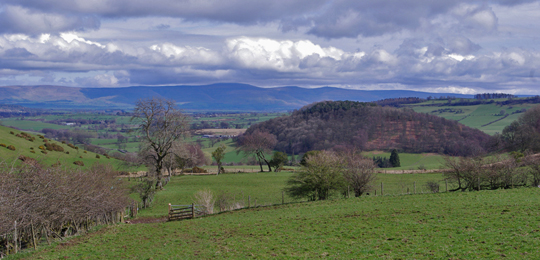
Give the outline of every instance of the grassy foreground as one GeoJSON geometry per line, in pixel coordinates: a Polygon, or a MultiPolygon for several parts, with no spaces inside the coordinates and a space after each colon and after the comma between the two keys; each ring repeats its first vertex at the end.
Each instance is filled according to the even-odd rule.
{"type": "Polygon", "coordinates": [[[520,189],[458,193],[447,193],[395,196],[377,196],[306,203],[298,203],[269,207],[240,210],[192,220],[149,224],[138,224],[109,226],[89,235],[76,238],[54,247],[45,248],[31,255],[25,254],[30,259],[184,259],[233,258],[312,258],[327,257],[341,259],[375,258],[430,259],[483,259],[487,258],[536,259],[540,256],[540,203],[538,199],[540,188],[524,188],[520,189]]]}

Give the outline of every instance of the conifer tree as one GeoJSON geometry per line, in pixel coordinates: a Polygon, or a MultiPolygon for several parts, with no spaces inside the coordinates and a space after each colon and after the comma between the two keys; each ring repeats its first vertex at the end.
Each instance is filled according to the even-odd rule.
{"type": "Polygon", "coordinates": [[[394,167],[400,167],[400,161],[398,153],[396,149],[393,149],[391,153],[391,155],[389,161],[393,168],[394,167]]]}

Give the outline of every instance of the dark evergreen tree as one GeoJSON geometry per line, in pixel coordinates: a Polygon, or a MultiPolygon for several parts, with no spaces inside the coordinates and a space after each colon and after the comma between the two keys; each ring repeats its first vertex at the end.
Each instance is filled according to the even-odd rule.
{"type": "Polygon", "coordinates": [[[389,161],[393,168],[394,167],[400,167],[400,161],[398,153],[396,149],[393,149],[391,153],[391,155],[389,161]]]}

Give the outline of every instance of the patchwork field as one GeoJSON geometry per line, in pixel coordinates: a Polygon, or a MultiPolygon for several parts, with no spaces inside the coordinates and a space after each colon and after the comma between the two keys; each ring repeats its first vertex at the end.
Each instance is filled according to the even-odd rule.
{"type": "Polygon", "coordinates": [[[425,113],[442,117],[448,119],[458,121],[463,124],[470,127],[476,128],[488,134],[492,135],[496,133],[502,133],[503,128],[509,125],[519,117],[522,113],[514,113],[517,111],[530,108],[539,104],[532,104],[510,105],[499,106],[495,104],[489,104],[466,106],[425,106],[439,103],[445,104],[439,101],[430,101],[428,102],[409,105],[415,112],[425,113]],[[503,110],[508,116],[504,117],[501,113],[503,110]]]}

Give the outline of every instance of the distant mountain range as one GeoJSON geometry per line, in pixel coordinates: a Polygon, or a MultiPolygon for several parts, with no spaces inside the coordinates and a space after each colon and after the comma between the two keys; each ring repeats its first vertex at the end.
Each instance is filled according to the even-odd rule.
{"type": "Polygon", "coordinates": [[[367,102],[389,98],[410,97],[426,98],[430,96],[453,96],[459,98],[472,98],[472,95],[465,95],[446,93],[433,93],[399,90],[353,90],[330,87],[314,88],[302,88],[293,86],[273,88],[262,88],[246,84],[230,83],[219,83],[221,84],[199,85],[160,86],[158,87],[138,86],[119,88],[81,88],[58,86],[8,86],[0,87],[0,103],[18,105],[37,108],[95,109],[130,109],[138,99],[156,96],[176,100],[181,108],[188,110],[217,110],[240,111],[281,111],[297,109],[303,106],[314,102],[328,100],[328,101],[345,100],[367,102]]]}

